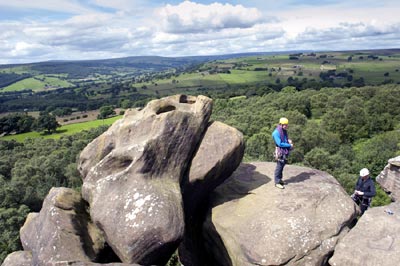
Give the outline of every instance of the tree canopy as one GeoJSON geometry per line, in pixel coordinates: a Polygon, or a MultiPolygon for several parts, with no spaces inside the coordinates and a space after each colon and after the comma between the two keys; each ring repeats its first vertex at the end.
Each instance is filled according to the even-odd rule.
{"type": "Polygon", "coordinates": [[[35,126],[36,131],[41,131],[46,130],[48,134],[52,134],[51,133],[56,131],[57,128],[61,126],[57,121],[55,116],[47,112],[41,112],[39,116],[35,123],[34,128],[35,126]]]}

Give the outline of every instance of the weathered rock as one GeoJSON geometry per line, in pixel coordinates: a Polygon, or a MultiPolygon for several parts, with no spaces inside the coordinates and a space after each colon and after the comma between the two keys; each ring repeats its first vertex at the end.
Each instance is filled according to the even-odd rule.
{"type": "Polygon", "coordinates": [[[69,188],[52,188],[44,201],[40,213],[30,213],[20,231],[20,238],[25,251],[32,251],[32,257],[33,265],[46,265],[57,261],[72,260],[93,261],[104,244],[104,239],[100,231],[91,223],[90,218],[86,210],[87,205],[83,200],[79,193],[69,188]]]}
{"type": "Polygon", "coordinates": [[[109,263],[105,264],[99,263],[90,262],[72,261],[64,261],[60,262],[57,262],[50,265],[45,265],[48,266],[142,266],[138,264],[114,263],[109,263]]]}
{"type": "Polygon", "coordinates": [[[2,266],[32,266],[32,253],[27,251],[16,251],[14,252],[9,254],[5,259],[1,265],[2,266]]]}
{"type": "Polygon", "coordinates": [[[333,257],[329,261],[330,265],[335,266],[339,266],[343,265],[350,266],[357,266],[361,265],[366,266],[388,266],[399,265],[400,259],[400,203],[396,202],[386,206],[369,208],[359,220],[355,227],[337,244],[333,257]],[[393,214],[388,213],[389,209],[393,214]]]}
{"type": "Polygon", "coordinates": [[[204,232],[206,240],[206,247],[211,255],[216,261],[211,262],[212,265],[232,265],[236,266],[249,265],[322,265],[332,253],[338,239],[347,233],[347,227],[354,218],[356,214],[355,204],[335,179],[327,173],[303,167],[287,165],[284,171],[284,179],[288,184],[284,190],[275,188],[272,180],[275,167],[275,163],[252,163],[242,165],[234,172],[232,176],[216,189],[212,197],[212,208],[204,225],[204,232]]]}
{"type": "Polygon", "coordinates": [[[185,207],[185,212],[188,214],[195,211],[197,204],[201,204],[204,199],[208,197],[213,190],[230,176],[240,163],[243,157],[244,151],[244,142],[242,133],[236,129],[220,122],[213,122],[208,128],[194,157],[191,164],[188,179],[183,188],[183,192],[185,207]]]}
{"type": "Polygon", "coordinates": [[[185,210],[185,218],[186,224],[185,237],[183,242],[179,248],[179,253],[180,261],[187,266],[200,263],[200,259],[193,257],[194,251],[200,249],[202,244],[202,237],[197,233],[201,233],[201,225],[203,221],[209,196],[211,192],[227,178],[228,178],[241,162],[244,151],[244,146],[243,135],[236,129],[220,122],[213,122],[208,128],[196,153],[192,161],[188,177],[183,187],[183,195],[185,210]]]}
{"type": "Polygon", "coordinates": [[[122,261],[126,263],[155,264],[161,264],[165,263],[177,247],[183,236],[184,228],[184,222],[180,184],[207,125],[211,112],[212,100],[203,96],[193,97],[177,95],[150,102],[143,110],[133,113],[129,112],[120,120],[116,122],[103,134],[87,146],[81,154],[79,161],[79,168],[84,181],[82,189],[83,197],[89,202],[91,217],[105,233],[107,242],[122,261]]]}
{"type": "Polygon", "coordinates": [[[386,192],[388,192],[393,201],[396,201],[400,199],[400,156],[398,156],[389,160],[388,159],[388,163],[383,170],[376,178],[376,180],[386,192]]]}

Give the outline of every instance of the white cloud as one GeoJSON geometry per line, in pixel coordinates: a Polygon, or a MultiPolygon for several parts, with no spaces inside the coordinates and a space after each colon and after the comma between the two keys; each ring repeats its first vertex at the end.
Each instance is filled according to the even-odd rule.
{"type": "Polygon", "coordinates": [[[58,1],[50,0],[37,0],[33,1],[17,0],[13,0],[11,1],[0,1],[0,7],[5,8],[24,9],[22,10],[32,9],[36,9],[52,11],[63,12],[78,14],[88,12],[91,10],[81,4],[77,1],[65,0],[56,0],[58,1]]]}
{"type": "Polygon", "coordinates": [[[140,1],[136,0],[111,0],[113,1],[107,0],[96,0],[92,1],[97,5],[100,6],[114,9],[118,10],[131,9],[135,9],[139,4],[140,6],[140,1]]]}
{"type": "Polygon", "coordinates": [[[385,25],[377,25],[362,23],[341,23],[336,27],[321,29],[309,28],[302,33],[298,34],[295,38],[291,39],[288,43],[302,45],[303,48],[305,44],[316,49],[316,48],[320,50],[324,48],[334,50],[356,49],[362,47],[374,48],[379,47],[387,48],[388,47],[399,47],[400,43],[400,24],[383,26],[385,25]],[[397,42],[393,42],[393,40],[397,40],[397,42]]]}
{"type": "Polygon", "coordinates": [[[334,0],[320,1],[311,5],[314,0],[304,1],[302,5],[294,5],[292,0],[273,1],[269,0],[238,0],[203,4],[203,0],[175,2],[158,0],[153,1],[143,0],[64,0],[54,1],[46,0],[28,1],[16,0],[7,2],[0,0],[0,63],[40,61],[58,59],[92,59],[141,55],[179,56],[291,50],[358,49],[400,47],[400,19],[397,15],[400,11],[400,6],[396,1],[386,0],[379,2],[366,0],[363,5],[356,6],[353,2],[334,0]]]}
{"type": "Polygon", "coordinates": [[[168,5],[158,10],[158,16],[164,31],[171,33],[186,33],[207,32],[229,28],[248,28],[253,26],[258,23],[262,22],[263,18],[261,12],[254,8],[246,8],[241,5],[235,5],[215,3],[208,5],[199,4],[189,1],[185,1],[176,6],[168,5]]]}

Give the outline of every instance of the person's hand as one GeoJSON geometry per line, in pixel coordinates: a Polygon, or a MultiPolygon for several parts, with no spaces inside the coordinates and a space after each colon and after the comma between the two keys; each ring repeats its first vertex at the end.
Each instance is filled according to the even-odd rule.
{"type": "Polygon", "coordinates": [[[288,143],[291,145],[290,149],[293,149],[294,147],[293,143],[291,139],[288,139],[288,143]]]}
{"type": "Polygon", "coordinates": [[[364,192],[356,190],[355,192],[356,194],[361,196],[364,195],[364,192]]]}

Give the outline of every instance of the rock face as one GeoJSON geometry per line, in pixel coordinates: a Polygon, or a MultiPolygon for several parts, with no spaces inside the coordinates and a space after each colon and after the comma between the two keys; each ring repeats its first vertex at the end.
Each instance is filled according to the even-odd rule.
{"type": "Polygon", "coordinates": [[[90,262],[95,259],[99,251],[104,246],[104,239],[100,231],[91,223],[90,218],[86,210],[86,204],[82,199],[80,194],[72,189],[64,188],[52,188],[44,201],[40,213],[30,213],[20,231],[20,238],[25,251],[31,251],[33,265],[45,265],[61,261],[77,260],[90,262]]]}
{"type": "Polygon", "coordinates": [[[2,266],[32,266],[32,256],[31,252],[25,251],[17,251],[8,255],[2,264],[2,266]]]}
{"type": "Polygon", "coordinates": [[[357,224],[339,243],[335,249],[335,253],[329,262],[332,266],[338,266],[342,265],[351,266],[357,266],[361,265],[366,266],[387,266],[398,265],[400,261],[400,203],[396,202],[386,206],[370,208],[365,213],[359,220],[357,224]],[[394,214],[388,214],[389,209],[394,214]]]}
{"type": "Polygon", "coordinates": [[[398,156],[389,160],[388,161],[388,165],[386,165],[382,172],[377,176],[376,180],[386,192],[390,193],[390,197],[391,197],[393,201],[398,201],[400,198],[400,156],[398,156]]]}
{"type": "Polygon", "coordinates": [[[192,161],[187,179],[183,186],[183,195],[185,211],[185,236],[183,241],[179,248],[179,254],[180,260],[185,266],[196,265],[202,265],[202,259],[196,256],[196,250],[202,250],[203,240],[200,230],[208,207],[208,198],[211,192],[220,184],[231,175],[241,162],[244,152],[244,146],[243,135],[236,129],[219,122],[213,122],[208,128],[196,153],[192,161]]]}
{"type": "Polygon", "coordinates": [[[155,264],[161,264],[165,263],[183,238],[184,226],[182,195],[180,189],[180,183],[189,166],[192,157],[208,124],[208,120],[211,114],[212,100],[204,96],[192,97],[178,95],[150,102],[142,111],[134,113],[127,113],[124,118],[114,123],[110,129],[87,146],[81,154],[79,161],[79,169],[83,177],[82,195],[90,203],[90,213],[93,220],[104,232],[107,242],[122,261],[126,263],[155,264]]]}
{"type": "MultiPolygon", "coordinates": [[[[31,254],[32,265],[101,265],[97,262],[114,262],[107,265],[164,265],[184,238],[185,224],[201,227],[201,222],[195,220],[203,216],[196,213],[206,211],[208,197],[212,190],[230,176],[242,159],[244,151],[243,135],[235,129],[220,122],[209,122],[212,105],[211,99],[203,96],[196,97],[177,95],[150,102],[142,111],[128,110],[124,117],[116,122],[103,134],[90,143],[81,153],[78,163],[78,169],[83,177],[82,197],[77,193],[67,189],[57,188],[50,192],[40,213],[31,213],[20,233],[25,252],[10,256],[10,260],[17,262],[31,254]],[[87,205],[87,201],[90,216],[85,212],[87,205]],[[84,215],[87,219],[80,219],[84,215]]],[[[190,238],[185,236],[185,250],[191,251],[194,246],[190,238]]],[[[193,231],[191,226],[186,226],[187,236],[196,236],[193,231]]]]}
{"type": "Polygon", "coordinates": [[[332,253],[339,238],[346,234],[348,230],[347,226],[352,221],[356,214],[356,207],[344,190],[334,178],[326,173],[308,168],[289,165],[284,169],[284,179],[288,184],[284,190],[276,189],[273,183],[274,163],[250,163],[241,165],[227,181],[217,188],[212,196],[212,205],[204,227],[204,232],[208,251],[214,259],[209,265],[232,265],[236,266],[247,265],[322,265],[332,253]]]}
{"type": "Polygon", "coordinates": [[[187,182],[183,185],[183,191],[185,206],[185,214],[190,215],[196,212],[197,205],[202,203],[216,187],[231,175],[241,162],[244,152],[243,134],[234,128],[219,122],[213,122],[208,128],[196,153],[192,161],[190,168],[187,182]]]}

